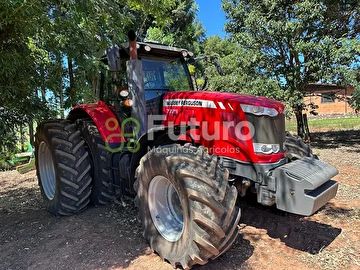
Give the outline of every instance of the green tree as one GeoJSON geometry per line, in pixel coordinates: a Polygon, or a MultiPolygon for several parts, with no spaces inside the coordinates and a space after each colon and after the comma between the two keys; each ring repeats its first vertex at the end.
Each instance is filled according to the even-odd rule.
{"type": "Polygon", "coordinates": [[[197,16],[198,8],[194,0],[175,0],[175,5],[167,10],[171,15],[171,19],[164,23],[158,24],[155,20],[148,19],[150,23],[145,33],[146,33],[144,40],[154,40],[169,45],[185,48],[192,51],[196,54],[200,54],[200,43],[205,35],[205,31],[197,16]]]}
{"type": "Polygon", "coordinates": [[[204,76],[209,79],[209,89],[213,90],[252,94],[255,95],[261,95],[273,98],[277,98],[282,97],[282,94],[279,83],[271,78],[267,77],[265,73],[260,72],[257,69],[258,59],[262,56],[257,52],[246,49],[231,41],[217,36],[216,36],[206,38],[203,44],[204,54],[210,56],[209,64],[206,67],[204,76]],[[214,59],[216,59],[220,62],[224,75],[222,76],[218,73],[213,63],[214,59]]]}
{"type": "Polygon", "coordinates": [[[350,105],[355,111],[357,114],[360,110],[360,86],[359,84],[355,87],[355,91],[354,93],[351,97],[349,101],[348,101],[350,105]]]}
{"type": "Polygon", "coordinates": [[[121,0],[111,1],[55,1],[47,6],[48,10],[49,18],[48,22],[44,26],[46,30],[42,31],[42,35],[39,40],[38,48],[44,48],[52,56],[52,60],[59,70],[55,73],[59,75],[48,87],[61,101],[61,106],[68,108],[77,104],[86,97],[91,97],[92,88],[96,79],[100,64],[97,60],[98,53],[103,53],[109,45],[125,41],[128,30],[132,28],[137,28],[142,17],[147,16],[149,12],[160,21],[167,21],[169,17],[165,15],[165,11],[173,4],[173,0],[163,1],[154,0],[150,1],[149,5],[145,4],[140,1],[121,0]]]}
{"type": "Polygon", "coordinates": [[[26,97],[36,90],[40,91],[43,99],[47,91],[53,92],[55,96],[60,96],[60,88],[69,99],[68,105],[74,105],[82,94],[89,86],[89,73],[96,73],[98,64],[96,60],[97,54],[113,43],[126,41],[126,32],[131,28],[136,28],[140,23],[142,17],[151,15],[160,23],[164,23],[170,20],[168,11],[175,4],[175,0],[150,0],[145,3],[139,0],[97,1],[93,0],[85,1],[64,0],[58,1],[53,0],[40,2],[32,1],[20,1],[4,0],[0,12],[0,92],[3,98],[0,105],[6,104],[11,107],[10,103],[16,106],[18,100],[26,97]]]}
{"type": "Polygon", "coordinates": [[[33,65],[37,58],[32,54],[28,45],[29,39],[36,31],[37,26],[44,16],[44,8],[40,5],[33,5],[32,1],[6,1],[2,3],[0,11],[0,90],[1,96],[0,103],[0,107],[19,108],[21,101],[25,101],[31,95],[36,84],[34,80],[37,72],[33,65]]]}
{"type": "Polygon", "coordinates": [[[322,1],[309,0],[301,1],[284,1],[280,0],[266,1],[249,0],[245,1],[235,0],[222,0],[222,7],[226,14],[228,21],[226,25],[226,31],[231,35],[231,39],[247,51],[257,53],[257,71],[279,82],[284,93],[284,98],[296,115],[298,127],[298,134],[305,139],[309,139],[304,123],[302,114],[303,106],[303,97],[307,84],[313,82],[326,82],[346,84],[348,75],[352,68],[356,65],[359,48],[360,7],[357,1],[334,1],[330,0],[322,1]]]}
{"type": "Polygon", "coordinates": [[[28,124],[32,126],[33,120],[52,117],[53,111],[65,106],[70,107],[76,104],[85,97],[91,98],[91,90],[100,67],[97,59],[99,51],[104,52],[107,46],[117,42],[122,42],[126,40],[126,34],[129,29],[138,29],[144,16],[151,16],[163,24],[171,20],[168,11],[175,4],[175,0],[150,0],[145,3],[139,0],[117,0],[113,1],[95,0],[76,0],[22,1],[5,0],[1,2],[0,15],[0,91],[1,98],[0,103],[0,154],[14,149],[9,145],[15,145],[16,140],[13,131],[28,124]]]}

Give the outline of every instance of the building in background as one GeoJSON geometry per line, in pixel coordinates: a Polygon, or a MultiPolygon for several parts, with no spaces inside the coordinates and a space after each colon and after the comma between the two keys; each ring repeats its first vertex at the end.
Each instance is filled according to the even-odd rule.
{"type": "Polygon", "coordinates": [[[354,109],[352,109],[348,103],[348,100],[354,92],[354,86],[341,86],[334,84],[329,84],[311,83],[307,85],[306,94],[304,98],[304,103],[307,105],[312,103],[314,105],[318,107],[315,111],[320,115],[325,115],[348,114],[355,113],[354,109]]]}

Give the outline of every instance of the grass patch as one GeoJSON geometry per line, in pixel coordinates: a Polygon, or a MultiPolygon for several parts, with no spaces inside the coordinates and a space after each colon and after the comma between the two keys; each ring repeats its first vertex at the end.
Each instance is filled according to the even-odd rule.
{"type": "MultiPolygon", "coordinates": [[[[338,118],[318,119],[314,119],[308,120],[310,132],[319,131],[330,131],[351,130],[355,130],[360,129],[360,117],[352,117],[348,118],[338,118]]],[[[286,130],[294,133],[298,130],[297,129],[296,121],[286,121],[286,130]]]]}

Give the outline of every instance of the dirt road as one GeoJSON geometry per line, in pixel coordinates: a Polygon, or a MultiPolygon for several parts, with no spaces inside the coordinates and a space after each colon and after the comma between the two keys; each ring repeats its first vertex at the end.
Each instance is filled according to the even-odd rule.
{"type": "MultiPolygon", "coordinates": [[[[126,205],[120,204],[97,208],[90,208],[77,216],[56,218],[45,211],[37,184],[37,179],[34,171],[21,176],[13,170],[12,172],[0,172],[0,269],[152,269],[173,269],[170,265],[151,252],[141,234],[141,227],[136,218],[137,212],[130,200],[126,201],[126,205]]],[[[203,267],[198,266],[193,269],[334,269],[360,269],[360,131],[348,132],[316,133],[314,139],[314,151],[323,160],[339,168],[340,174],[334,179],[341,183],[337,197],[314,215],[306,218],[285,213],[272,208],[267,208],[248,202],[241,202],[242,213],[240,234],[234,246],[224,255],[203,267]]]]}

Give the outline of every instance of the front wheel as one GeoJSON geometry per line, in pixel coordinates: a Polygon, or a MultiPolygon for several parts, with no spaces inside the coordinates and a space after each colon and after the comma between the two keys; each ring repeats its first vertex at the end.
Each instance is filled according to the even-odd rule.
{"type": "Polygon", "coordinates": [[[214,259],[229,249],[231,245],[235,240],[238,234],[238,224],[240,217],[240,209],[235,205],[237,197],[237,189],[228,185],[228,171],[221,167],[216,156],[209,156],[202,147],[198,148],[188,145],[183,146],[175,145],[160,146],[147,153],[141,160],[136,173],[136,180],[134,187],[137,194],[135,202],[140,212],[140,217],[143,227],[143,235],[149,242],[151,248],[175,267],[181,265],[184,269],[189,268],[196,264],[206,264],[209,259],[214,259]]]}

